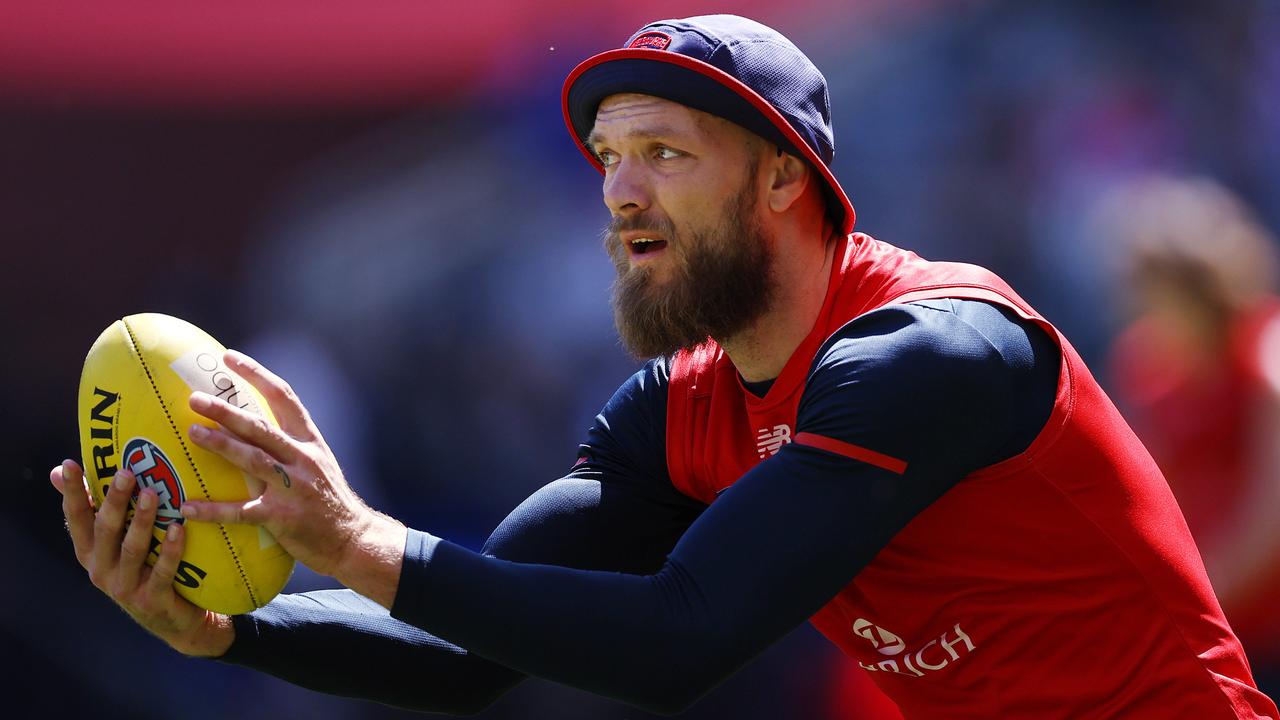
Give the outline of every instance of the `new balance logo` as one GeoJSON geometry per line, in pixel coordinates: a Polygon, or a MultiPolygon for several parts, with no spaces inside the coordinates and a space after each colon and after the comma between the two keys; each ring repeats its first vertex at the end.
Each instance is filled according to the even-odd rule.
{"type": "Polygon", "coordinates": [[[757,447],[759,455],[762,459],[777,453],[782,446],[791,442],[791,428],[787,425],[782,424],[767,428],[762,428],[758,431],[757,440],[757,447]]]}

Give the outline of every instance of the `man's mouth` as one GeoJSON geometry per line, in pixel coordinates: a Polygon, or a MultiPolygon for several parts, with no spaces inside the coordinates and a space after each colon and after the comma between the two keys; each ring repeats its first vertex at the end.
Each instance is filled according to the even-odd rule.
{"type": "Polygon", "coordinates": [[[644,237],[640,237],[632,239],[628,243],[630,253],[634,256],[644,255],[658,252],[666,248],[668,242],[660,239],[644,237]]]}

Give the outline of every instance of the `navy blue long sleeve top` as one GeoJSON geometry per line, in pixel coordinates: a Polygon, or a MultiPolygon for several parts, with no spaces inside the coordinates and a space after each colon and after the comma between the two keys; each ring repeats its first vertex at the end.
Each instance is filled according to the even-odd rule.
{"type": "Polygon", "coordinates": [[[347,590],[280,597],[255,613],[235,618],[236,641],[222,660],[263,670],[307,687],[411,708],[454,713],[476,712],[528,675],[542,677],[659,712],[679,712],[823,606],[912,519],[968,473],[1014,456],[1029,446],[1051,413],[1061,359],[1055,343],[1038,327],[986,302],[940,299],[887,307],[856,317],[823,345],[813,363],[799,405],[796,432],[816,433],[910,461],[904,476],[813,447],[789,444],[751,470],[709,507],[679,493],[670,483],[665,464],[666,361],[654,359],[622,385],[594,420],[572,472],[536,491],[499,525],[479,554],[420,531],[410,530],[397,597],[389,611],[347,590]],[[892,390],[906,384],[924,401],[901,404],[892,390]]]}

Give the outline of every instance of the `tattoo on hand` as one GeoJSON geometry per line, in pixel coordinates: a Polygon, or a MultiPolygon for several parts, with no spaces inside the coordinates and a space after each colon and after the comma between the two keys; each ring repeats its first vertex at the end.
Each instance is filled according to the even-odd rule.
{"type": "Polygon", "coordinates": [[[284,486],[287,488],[291,487],[291,481],[287,473],[280,464],[276,464],[272,467],[282,478],[284,486]]]}

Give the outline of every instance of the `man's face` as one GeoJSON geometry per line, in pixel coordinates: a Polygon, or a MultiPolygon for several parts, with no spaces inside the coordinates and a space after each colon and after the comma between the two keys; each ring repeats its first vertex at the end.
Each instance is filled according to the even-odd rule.
{"type": "Polygon", "coordinates": [[[723,341],[746,329],[768,309],[772,296],[772,243],[763,226],[758,203],[762,190],[757,173],[763,141],[734,124],[670,101],[642,94],[611,95],[600,105],[589,143],[605,167],[604,198],[613,218],[605,232],[605,245],[619,274],[612,291],[615,321],[626,349],[637,357],[654,357],[699,344],[711,336],[723,341]]]}

